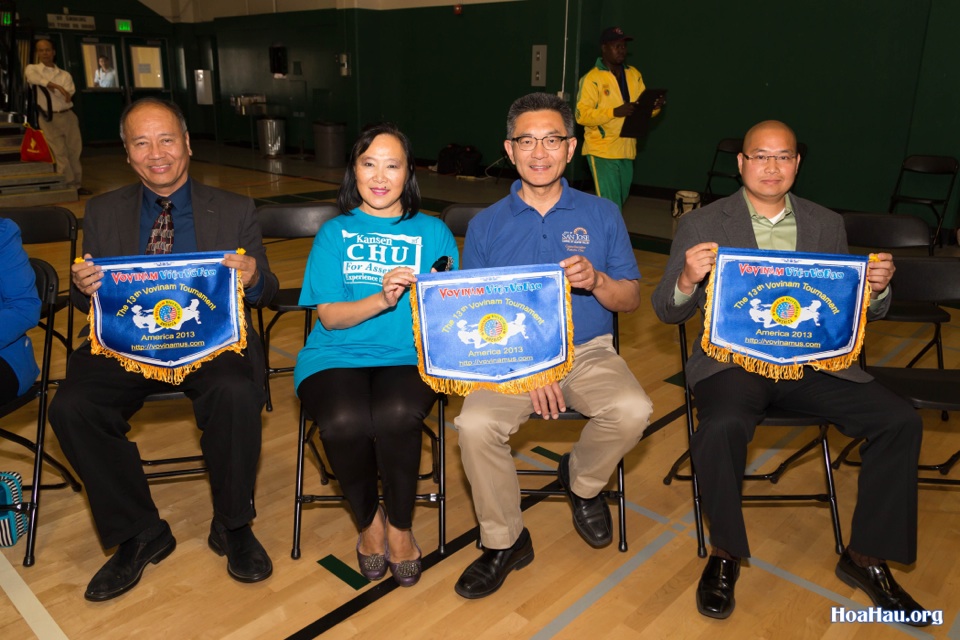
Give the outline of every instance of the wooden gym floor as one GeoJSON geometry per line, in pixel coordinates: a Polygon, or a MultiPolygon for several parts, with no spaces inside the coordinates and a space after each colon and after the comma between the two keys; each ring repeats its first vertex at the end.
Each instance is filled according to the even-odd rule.
{"type": "MultiPolygon", "coordinates": [[[[24,543],[0,553],[0,639],[236,638],[452,638],[892,638],[904,636],[960,638],[960,489],[923,486],[920,491],[919,561],[912,567],[895,566],[898,580],[922,605],[943,611],[943,626],[917,630],[896,625],[831,623],[831,608],[862,609],[869,599],[837,580],[828,508],[824,506],[753,504],[744,507],[754,556],[743,568],[737,591],[737,610],[727,622],[697,615],[693,593],[705,562],[697,557],[689,482],[663,485],[662,478],[673,461],[687,448],[676,329],[658,322],[647,301],[664,268],[666,242],[638,238],[636,256],[641,269],[644,301],[639,312],[621,317],[622,353],[654,402],[653,430],[626,458],[628,551],[590,549],[573,530],[569,505],[558,498],[528,503],[524,514],[537,554],[533,565],[511,574],[500,591],[482,600],[466,601],[452,591],[457,577],[476,556],[476,523],[452,423],[461,403],[454,398],[447,413],[447,555],[437,556],[436,506],[418,506],[414,526],[427,568],[420,583],[412,589],[397,589],[389,577],[379,583],[354,587],[356,528],[344,504],[305,507],[301,560],[290,559],[298,406],[289,376],[273,379],[274,412],[263,414],[263,446],[256,496],[259,515],[253,527],[274,561],[274,575],[262,584],[241,584],[227,577],[224,560],[206,548],[211,506],[207,482],[182,479],[153,484],[154,499],[178,539],[177,551],[159,565],[149,565],[140,584],[128,594],[107,603],[89,603],[81,597],[87,582],[108,557],[99,544],[84,495],[64,490],[43,492],[40,506],[36,566],[22,567],[24,543]]],[[[340,172],[304,169],[308,163],[264,164],[234,150],[196,144],[193,178],[265,201],[333,199],[340,172]],[[283,175],[228,164],[288,173],[283,175]]],[[[138,412],[131,435],[147,457],[191,454],[199,447],[189,402],[156,403],[138,412]]],[[[551,469],[577,438],[579,423],[530,422],[512,439],[519,467],[551,469]]],[[[929,327],[882,322],[871,325],[866,341],[872,363],[903,364],[929,338],[929,327]]],[[[467,182],[425,173],[420,176],[428,211],[435,213],[448,201],[492,201],[506,191],[506,183],[467,182]]],[[[134,180],[119,150],[99,150],[85,156],[86,185],[99,194],[134,180]]],[[[960,415],[924,412],[925,436],[922,460],[939,461],[960,447],[960,415]]],[[[812,437],[812,429],[760,429],[750,449],[750,468],[765,466],[812,437]]],[[[272,242],[267,253],[283,287],[299,285],[310,241],[272,242]]],[[[662,236],[670,224],[666,204],[631,198],[626,214],[631,230],[662,236]]],[[[768,491],[820,491],[824,472],[812,453],[768,491]]],[[[301,317],[284,318],[273,333],[273,362],[293,362],[301,339],[301,317]]],[[[848,533],[857,487],[857,470],[845,466],[835,473],[844,533],[848,533]]],[[[0,440],[0,469],[30,473],[30,459],[24,450],[0,440]]],[[[944,327],[947,367],[960,367],[959,310],[951,310],[955,323],[944,327]]],[[[2,419],[3,427],[33,438],[36,404],[2,419]]],[[[64,245],[28,246],[29,255],[48,260],[67,278],[64,245]]],[[[312,464],[305,470],[307,491],[325,493],[312,464]]],[[[54,344],[54,377],[64,375],[64,350],[54,344]]],[[[848,440],[831,430],[831,447],[835,456],[848,440]]],[[[60,458],[57,441],[48,428],[48,451],[60,458]]],[[[65,204],[82,217],[82,202],[65,204]]],[[[543,486],[545,479],[525,479],[528,486],[543,486]]],[[[922,366],[936,366],[929,355],[922,366]]]]}

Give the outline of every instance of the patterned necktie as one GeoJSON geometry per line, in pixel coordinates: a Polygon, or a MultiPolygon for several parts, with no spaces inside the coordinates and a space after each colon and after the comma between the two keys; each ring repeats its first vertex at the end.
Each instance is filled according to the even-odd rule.
{"type": "Polygon", "coordinates": [[[158,197],[156,201],[161,207],[161,211],[157,217],[151,230],[145,253],[148,255],[167,254],[171,254],[173,246],[174,230],[171,211],[173,204],[169,198],[158,197]]]}

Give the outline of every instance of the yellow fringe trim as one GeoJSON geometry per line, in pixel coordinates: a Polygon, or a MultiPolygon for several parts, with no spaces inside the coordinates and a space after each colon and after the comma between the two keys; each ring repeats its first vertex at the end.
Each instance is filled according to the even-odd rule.
{"type": "MultiPolygon", "coordinates": [[[[766,362],[729,349],[712,344],[709,339],[711,324],[711,310],[713,302],[715,277],[711,277],[706,287],[706,300],[704,310],[704,328],[701,343],[702,350],[712,358],[723,363],[732,361],[747,371],[775,380],[797,380],[802,379],[805,365],[811,366],[814,370],[839,371],[849,367],[858,360],[864,339],[867,313],[869,308],[871,291],[869,281],[864,279],[864,292],[855,344],[852,351],[842,356],[804,363],[797,363],[782,365],[766,362]]],[[[870,254],[868,262],[877,262],[880,258],[875,254],[870,254]]]]}
{"type": "Polygon", "coordinates": [[[425,373],[425,361],[419,319],[417,295],[413,291],[410,298],[413,322],[413,330],[418,358],[418,369],[421,377],[428,386],[436,392],[464,396],[479,389],[484,389],[507,394],[518,394],[525,393],[561,380],[569,373],[573,366],[574,358],[573,338],[574,332],[572,317],[571,290],[570,283],[564,275],[565,304],[564,302],[567,331],[567,356],[564,362],[544,371],[518,379],[500,383],[481,381],[468,381],[430,376],[425,373]]]}
{"type": "Polygon", "coordinates": [[[247,328],[244,309],[244,290],[241,275],[237,272],[237,295],[238,301],[237,308],[240,331],[239,341],[221,348],[201,359],[184,366],[168,368],[142,363],[111,350],[103,346],[96,337],[95,326],[95,305],[91,304],[88,319],[90,328],[89,337],[91,344],[91,353],[117,359],[127,372],[139,373],[147,379],[153,379],[176,385],[180,385],[189,374],[199,369],[203,363],[213,359],[222,353],[230,351],[243,355],[242,351],[247,347],[247,328]]]}

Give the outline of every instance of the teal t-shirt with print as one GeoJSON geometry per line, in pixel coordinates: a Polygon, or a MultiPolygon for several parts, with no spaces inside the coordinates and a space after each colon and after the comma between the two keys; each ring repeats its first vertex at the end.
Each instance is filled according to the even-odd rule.
{"type": "MultiPolygon", "coordinates": [[[[452,256],[455,269],[460,266],[455,238],[445,224],[437,218],[421,213],[398,223],[399,218],[378,218],[355,208],[349,215],[341,215],[325,223],[315,238],[307,263],[299,304],[313,306],[320,304],[360,300],[381,291],[383,274],[399,266],[408,266],[416,273],[429,273],[434,262],[441,256],[452,256]]],[[[350,328],[328,330],[318,321],[298,356],[294,374],[295,390],[309,376],[319,371],[334,368],[409,365],[417,363],[412,327],[409,290],[401,297],[396,306],[350,328]]]]}

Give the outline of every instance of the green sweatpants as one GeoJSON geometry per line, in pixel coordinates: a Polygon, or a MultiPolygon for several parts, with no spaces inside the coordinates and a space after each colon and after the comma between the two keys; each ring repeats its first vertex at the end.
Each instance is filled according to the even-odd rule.
{"type": "Polygon", "coordinates": [[[596,189],[596,195],[611,200],[621,208],[629,195],[633,174],[633,159],[609,159],[588,155],[586,157],[590,168],[596,189]]]}

